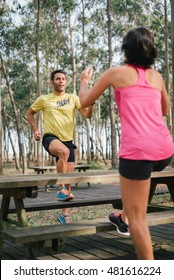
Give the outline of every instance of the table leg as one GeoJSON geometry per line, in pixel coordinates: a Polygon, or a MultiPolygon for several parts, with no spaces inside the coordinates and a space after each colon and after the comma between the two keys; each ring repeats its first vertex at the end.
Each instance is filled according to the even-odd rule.
{"type": "MultiPolygon", "coordinates": [[[[85,171],[86,173],[86,168],[81,168],[83,169],[79,168],[78,171],[79,172],[81,172],[82,169],[84,173],[85,171]]],[[[88,186],[88,188],[90,188],[90,184],[91,183],[87,182],[88,186]]],[[[78,184],[78,183],[76,183],[75,185],[77,188],[78,184]]]]}
{"type": "Polygon", "coordinates": [[[149,195],[149,199],[148,202],[151,203],[153,196],[154,195],[157,184],[157,183],[152,180],[151,179],[150,191],[149,195]]]}
{"type": "Polygon", "coordinates": [[[60,251],[63,250],[64,246],[64,238],[59,238],[57,239],[53,239],[52,242],[52,250],[56,251],[60,251]]]}
{"type": "Polygon", "coordinates": [[[8,196],[4,196],[2,197],[1,210],[1,219],[6,221],[8,216],[8,211],[10,203],[10,197],[8,196]]]}
{"type": "Polygon", "coordinates": [[[23,199],[15,198],[14,198],[16,209],[18,220],[21,226],[23,227],[27,227],[28,225],[28,220],[26,214],[26,212],[24,206],[23,199]]]}
{"type": "Polygon", "coordinates": [[[171,195],[171,199],[174,203],[174,185],[173,178],[168,178],[166,181],[167,186],[170,194],[171,195]]]}
{"type": "Polygon", "coordinates": [[[167,185],[168,189],[169,192],[171,196],[171,199],[174,203],[174,185],[173,178],[171,177],[167,177],[169,178],[160,178],[160,180],[157,178],[152,178],[151,180],[151,184],[149,197],[149,201],[150,203],[152,199],[155,192],[155,191],[157,184],[163,184],[167,185]]]}
{"type": "Polygon", "coordinates": [[[3,245],[4,241],[3,232],[2,234],[3,226],[1,222],[0,224],[0,259],[2,259],[3,249],[3,245]]]}
{"type": "Polygon", "coordinates": [[[34,260],[35,258],[35,254],[34,253],[32,244],[28,243],[30,244],[23,244],[24,248],[24,252],[26,257],[26,259],[30,260],[34,260]]]}

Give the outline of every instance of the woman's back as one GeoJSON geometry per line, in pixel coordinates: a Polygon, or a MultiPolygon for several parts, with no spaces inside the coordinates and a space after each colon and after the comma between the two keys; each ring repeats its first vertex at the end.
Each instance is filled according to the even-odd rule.
{"type": "MultiPolygon", "coordinates": [[[[133,85],[137,83],[138,81],[138,73],[136,69],[130,65],[126,65],[119,67],[115,68],[111,68],[113,69],[113,74],[115,75],[115,79],[113,76],[112,81],[112,82],[114,89],[120,88],[133,85]]],[[[161,92],[163,81],[161,75],[155,70],[151,68],[147,68],[149,69],[146,69],[146,80],[150,87],[158,88],[161,92]]]]}
{"type": "Polygon", "coordinates": [[[169,133],[168,129],[163,120],[162,112],[160,82],[160,77],[156,71],[152,69],[144,69],[140,67],[128,66],[123,67],[122,78],[118,77],[114,77],[117,82],[117,86],[115,89],[115,96],[121,121],[121,138],[120,157],[129,159],[150,160],[160,160],[165,158],[173,153],[173,142],[169,133]]]}

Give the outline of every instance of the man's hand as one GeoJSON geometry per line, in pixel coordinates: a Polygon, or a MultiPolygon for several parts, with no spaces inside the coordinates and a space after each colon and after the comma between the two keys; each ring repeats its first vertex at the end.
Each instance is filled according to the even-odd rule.
{"type": "Polygon", "coordinates": [[[36,130],[33,135],[34,137],[34,139],[35,141],[39,141],[41,138],[41,133],[37,130],[36,130]]]}

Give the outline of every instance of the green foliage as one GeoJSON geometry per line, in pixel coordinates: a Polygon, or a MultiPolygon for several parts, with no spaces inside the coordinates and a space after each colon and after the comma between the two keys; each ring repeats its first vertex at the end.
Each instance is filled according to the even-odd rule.
{"type": "MultiPolygon", "coordinates": [[[[41,93],[44,94],[51,90],[49,83],[50,72],[55,69],[60,68],[64,69],[71,78],[73,73],[73,61],[75,64],[77,93],[79,89],[79,84],[80,74],[84,67],[91,65],[94,69],[93,84],[101,73],[108,68],[108,21],[106,11],[107,1],[95,0],[54,0],[40,1],[40,8],[39,29],[36,28],[37,2],[33,0],[27,1],[26,5],[21,6],[17,0],[14,0],[11,6],[7,4],[7,1],[0,5],[0,34],[1,38],[0,45],[3,58],[7,67],[7,70],[17,106],[21,113],[21,117],[25,116],[27,108],[36,99],[36,84],[37,80],[36,67],[36,42],[39,48],[40,78],[41,93]]],[[[111,0],[112,34],[113,66],[121,65],[124,59],[121,53],[121,47],[122,39],[126,32],[133,27],[143,25],[151,29],[155,36],[155,44],[159,52],[159,57],[156,66],[163,75],[165,71],[165,35],[168,31],[169,57],[170,72],[172,67],[171,46],[170,6],[168,6],[168,24],[166,29],[164,18],[164,10],[163,1],[157,1],[143,0],[139,1],[133,0],[111,0]]],[[[99,123],[106,121],[110,116],[110,103],[108,89],[100,99],[100,115],[97,121],[99,123]]],[[[2,76],[2,97],[5,102],[9,115],[12,115],[10,101],[7,89],[3,75],[2,76]]],[[[72,92],[72,77],[68,82],[67,92],[72,92]]]]}
{"type": "Polygon", "coordinates": [[[102,168],[102,166],[97,162],[94,161],[90,163],[90,169],[97,170],[103,169],[102,168]]]}

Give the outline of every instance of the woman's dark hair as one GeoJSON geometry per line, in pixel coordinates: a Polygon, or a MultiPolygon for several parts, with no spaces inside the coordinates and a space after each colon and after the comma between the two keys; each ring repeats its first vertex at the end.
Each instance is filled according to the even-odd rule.
{"type": "Polygon", "coordinates": [[[54,81],[55,74],[60,73],[64,74],[66,78],[66,72],[62,70],[55,70],[51,73],[50,78],[51,79],[49,80],[54,81]]]}
{"type": "Polygon", "coordinates": [[[143,27],[139,27],[133,29],[129,31],[125,37],[123,38],[122,51],[124,51],[126,63],[135,65],[136,66],[140,66],[144,68],[147,68],[154,64],[155,60],[157,56],[157,51],[154,45],[154,39],[149,30],[143,27]]]}

